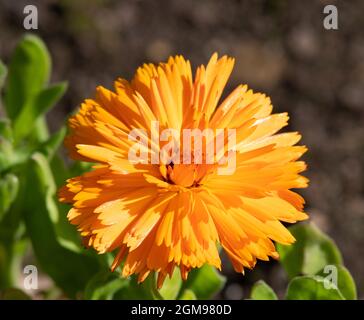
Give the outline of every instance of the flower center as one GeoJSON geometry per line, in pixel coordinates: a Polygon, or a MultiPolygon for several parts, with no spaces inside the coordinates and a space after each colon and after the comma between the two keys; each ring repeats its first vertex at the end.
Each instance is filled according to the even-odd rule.
{"type": "Polygon", "coordinates": [[[176,185],[182,186],[188,188],[198,187],[202,185],[204,181],[208,174],[212,173],[216,165],[196,164],[178,164],[170,163],[169,165],[160,165],[160,171],[164,178],[166,182],[176,185]]]}

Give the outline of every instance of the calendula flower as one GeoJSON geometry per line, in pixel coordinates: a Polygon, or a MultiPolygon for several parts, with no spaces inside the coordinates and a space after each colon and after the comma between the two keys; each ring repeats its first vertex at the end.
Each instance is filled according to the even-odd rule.
{"type": "MultiPolygon", "coordinates": [[[[277,133],[288,121],[287,113],[273,114],[270,98],[240,85],[221,102],[221,95],[233,68],[234,60],[225,56],[219,59],[214,53],[207,66],[199,66],[193,79],[190,63],[181,56],[171,57],[168,62],[157,65],[146,64],[139,68],[131,82],[121,79],[116,80],[113,91],[98,86],[94,99],[85,99],[78,113],[69,120],[70,132],[65,143],[74,159],[97,163],[92,171],[68,180],[60,192],[60,200],[73,205],[67,216],[71,223],[77,226],[87,246],[92,247],[100,253],[117,251],[111,270],[121,265],[123,277],[137,274],[141,282],[153,271],[157,273],[159,288],[167,275],[171,276],[175,267],[179,267],[183,279],[187,278],[189,271],[207,263],[221,269],[218,245],[223,248],[237,272],[243,273],[245,268],[253,268],[257,259],[279,258],[272,241],[288,245],[296,241],[281,222],[293,223],[308,218],[303,211],[304,198],[289,189],[307,187],[308,180],[299,174],[306,168],[305,162],[297,161],[306,150],[305,146],[294,146],[301,138],[297,132],[277,133]],[[188,143],[181,137],[187,129],[212,130],[212,135],[202,135],[202,144],[188,143]],[[180,133],[180,139],[175,135],[166,137],[165,132],[180,133]],[[165,148],[170,142],[173,148],[165,148]],[[230,170],[220,171],[229,166],[230,170]]],[[[193,136],[192,142],[196,142],[198,136],[193,136]]]]}

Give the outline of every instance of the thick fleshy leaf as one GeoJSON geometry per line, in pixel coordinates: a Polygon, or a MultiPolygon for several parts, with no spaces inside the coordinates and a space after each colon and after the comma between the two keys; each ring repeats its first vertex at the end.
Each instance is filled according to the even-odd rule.
{"type": "Polygon", "coordinates": [[[271,287],[266,284],[263,280],[259,280],[261,281],[256,282],[252,288],[250,298],[254,300],[278,300],[277,296],[271,287]]]}
{"type": "Polygon", "coordinates": [[[286,297],[287,300],[344,300],[343,296],[338,289],[329,285],[328,284],[323,277],[317,276],[301,276],[295,278],[291,280],[288,287],[286,297]]]}
{"type": "Polygon", "coordinates": [[[357,300],[357,292],[355,283],[348,269],[341,265],[327,265],[318,275],[323,277],[323,278],[334,286],[336,286],[344,297],[345,299],[350,300],[357,300]]]}
{"type": "Polygon", "coordinates": [[[2,177],[0,175],[0,222],[12,203],[16,198],[18,192],[19,186],[19,181],[17,176],[11,173],[9,173],[2,177]]]}
{"type": "Polygon", "coordinates": [[[163,285],[159,292],[164,299],[171,300],[176,299],[180,291],[182,284],[182,280],[180,274],[179,269],[176,268],[171,278],[167,277],[165,280],[163,285]]]}
{"type": "Polygon", "coordinates": [[[29,157],[32,152],[32,146],[28,144],[22,145],[20,149],[20,147],[15,147],[13,142],[13,129],[12,131],[10,120],[6,118],[0,120],[0,172],[7,170],[14,166],[18,166],[28,160],[29,157]]]}
{"type": "Polygon", "coordinates": [[[197,298],[195,294],[192,290],[188,289],[187,289],[183,291],[180,296],[179,300],[197,300],[197,298]]]}
{"type": "Polygon", "coordinates": [[[11,127],[10,120],[6,118],[2,118],[1,120],[0,118],[0,137],[5,138],[9,140],[12,140],[12,131],[11,127]]]}
{"type": "Polygon", "coordinates": [[[5,104],[8,117],[13,120],[20,114],[20,112],[27,102],[34,98],[41,90],[49,80],[51,61],[48,51],[42,40],[36,36],[28,34],[19,42],[15,49],[10,61],[8,78],[5,90],[5,104]]]}
{"type": "Polygon", "coordinates": [[[64,247],[59,241],[56,234],[54,225],[58,215],[58,211],[55,201],[55,188],[52,174],[45,156],[40,153],[34,153],[27,168],[27,180],[31,186],[24,196],[24,218],[27,230],[32,242],[33,247],[37,260],[42,268],[55,282],[60,287],[71,297],[75,297],[77,293],[83,290],[88,282],[99,270],[99,263],[97,258],[90,255],[76,253],[64,247]]]}
{"type": "Polygon", "coordinates": [[[13,149],[12,140],[12,132],[10,124],[10,121],[7,119],[1,119],[0,122],[0,172],[6,170],[10,165],[16,161],[16,157],[15,153],[13,149]]]}
{"type": "Polygon", "coordinates": [[[320,231],[313,223],[309,224],[301,224],[288,228],[297,241],[292,245],[286,246],[278,244],[277,249],[280,255],[280,260],[290,279],[298,275],[314,275],[327,265],[334,264],[342,264],[342,258],[340,252],[332,239],[320,231]]]}
{"type": "Polygon", "coordinates": [[[183,289],[189,289],[193,291],[198,299],[207,299],[211,298],[221,290],[226,282],[226,278],[219,273],[215,268],[209,265],[205,265],[198,269],[192,270],[186,282],[183,286],[183,289]]]}
{"type": "Polygon", "coordinates": [[[129,282],[127,279],[121,278],[118,274],[107,271],[102,271],[94,276],[87,285],[85,291],[84,295],[84,299],[91,300],[110,300],[114,299],[115,293],[129,286],[129,282]]]}
{"type": "Polygon", "coordinates": [[[139,284],[134,276],[128,279],[128,286],[116,292],[114,296],[114,300],[157,300],[163,298],[156,296],[160,293],[156,292],[156,284],[155,279],[151,274],[145,281],[139,284]]]}
{"type": "Polygon", "coordinates": [[[10,211],[0,225],[0,290],[5,288],[11,288],[15,286],[19,283],[19,278],[23,273],[23,264],[24,256],[28,247],[28,240],[24,238],[25,239],[19,239],[22,235],[22,230],[20,229],[14,230],[11,223],[9,218],[14,218],[11,211],[10,211]]]}
{"type": "Polygon", "coordinates": [[[67,131],[65,127],[62,127],[59,131],[55,132],[48,140],[43,143],[38,147],[38,151],[44,154],[48,160],[51,160],[54,156],[56,152],[57,152],[63,141],[67,131]]]}
{"type": "MultiPolygon", "coordinates": [[[[55,201],[58,209],[58,214],[53,220],[54,230],[59,243],[66,248],[75,252],[89,254],[94,252],[89,250],[85,251],[83,247],[80,246],[81,238],[79,233],[74,225],[70,224],[67,218],[67,214],[70,209],[69,205],[55,201]]],[[[56,187],[53,190],[58,190],[64,183],[67,179],[73,176],[69,169],[66,167],[64,162],[58,154],[52,155],[57,149],[56,145],[60,142],[61,138],[60,138],[64,133],[63,129],[53,135],[46,143],[42,144],[39,151],[46,155],[50,161],[50,165],[56,187]]],[[[106,259],[105,255],[96,255],[100,262],[104,263],[106,259]]]]}
{"type": "MultiPolygon", "coordinates": [[[[81,239],[79,234],[74,226],[70,224],[67,218],[67,213],[69,210],[69,205],[63,204],[56,200],[56,195],[57,189],[53,173],[51,169],[49,164],[43,161],[43,169],[46,174],[48,178],[48,191],[49,195],[48,204],[48,211],[49,219],[51,220],[57,240],[63,247],[75,252],[78,253],[92,254],[92,251],[85,251],[81,245],[81,239]]],[[[58,170],[62,171],[62,161],[58,159],[60,163],[55,173],[59,174],[63,172],[58,172],[58,170]]],[[[64,174],[62,183],[65,181],[64,174]]]]}
{"type": "Polygon", "coordinates": [[[20,113],[23,107],[40,92],[49,80],[51,61],[48,51],[42,40],[34,35],[26,35],[18,44],[11,58],[8,75],[7,84],[5,88],[5,93],[4,100],[7,114],[10,119],[14,120],[20,113]]]}
{"type": "Polygon", "coordinates": [[[37,123],[42,115],[43,115],[58,102],[63,95],[66,90],[67,86],[66,82],[61,82],[63,83],[54,84],[42,90],[31,99],[29,99],[22,109],[20,113],[16,118],[14,122],[14,131],[15,141],[18,141],[26,136],[31,133],[34,127],[37,123]]]}

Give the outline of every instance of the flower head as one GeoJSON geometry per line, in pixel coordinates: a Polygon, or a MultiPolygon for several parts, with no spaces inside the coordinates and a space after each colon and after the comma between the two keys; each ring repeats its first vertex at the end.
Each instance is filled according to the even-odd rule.
{"type": "Polygon", "coordinates": [[[86,244],[101,253],[118,250],[111,268],[113,271],[122,263],[122,276],[137,274],[139,281],[143,281],[152,270],[158,273],[158,285],[161,286],[166,276],[171,275],[175,267],[179,267],[183,279],[187,278],[189,271],[207,263],[221,269],[221,262],[217,247],[218,243],[225,251],[237,272],[244,272],[244,268],[253,268],[257,259],[279,258],[272,241],[290,245],[295,239],[281,222],[293,223],[308,218],[303,211],[304,198],[289,189],[306,187],[308,180],[299,174],[306,168],[304,161],[296,161],[307,149],[303,146],[294,146],[301,138],[297,132],[277,133],[288,121],[287,113],[271,114],[272,106],[269,98],[240,85],[220,102],[222,93],[233,68],[234,60],[225,56],[219,59],[214,53],[207,66],[199,66],[193,79],[190,63],[180,55],[158,65],[146,64],[139,68],[131,82],[121,79],[115,81],[114,92],[98,86],[94,99],[85,99],[78,113],[69,120],[71,132],[65,143],[74,159],[97,163],[92,171],[69,180],[60,192],[60,201],[73,204],[67,218],[77,226],[86,244]],[[182,138],[186,129],[202,133],[199,145],[197,136],[189,136],[189,142],[182,138]],[[232,168],[225,173],[221,171],[231,164],[232,168]],[[211,130],[212,134],[203,134],[205,129],[211,130]],[[174,135],[164,134],[172,131],[174,135]]]}

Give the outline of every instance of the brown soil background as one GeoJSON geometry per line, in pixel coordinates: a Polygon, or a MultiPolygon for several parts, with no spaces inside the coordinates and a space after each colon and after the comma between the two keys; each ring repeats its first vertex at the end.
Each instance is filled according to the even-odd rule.
{"type": "MultiPolygon", "coordinates": [[[[0,56],[6,63],[17,41],[23,33],[23,7],[30,2],[39,8],[39,28],[35,33],[41,36],[48,46],[53,58],[53,81],[68,80],[69,89],[64,98],[48,116],[52,128],[56,129],[63,123],[65,118],[84,98],[92,96],[95,86],[101,84],[109,88],[116,77],[130,78],[137,67],[145,61],[157,62],[165,60],[169,55],[182,54],[190,59],[195,67],[206,62],[213,52],[232,55],[236,58],[236,65],[227,92],[240,83],[246,83],[255,90],[264,92],[271,97],[276,112],[288,111],[291,117],[289,129],[303,133],[303,143],[310,147],[305,159],[309,166],[307,174],[311,181],[310,187],[302,193],[307,200],[307,208],[312,220],[335,239],[343,254],[345,263],[356,279],[361,297],[364,293],[364,275],[362,271],[364,255],[364,204],[363,189],[364,167],[364,33],[364,1],[329,1],[269,0],[261,1],[203,0],[138,1],[84,0],[79,1],[63,0],[28,1],[0,0],[0,56]],[[335,4],[339,12],[339,30],[324,30],[323,25],[323,9],[326,4],[335,4]]],[[[225,271],[230,281],[220,297],[233,298],[247,297],[250,284],[260,278],[265,278],[282,296],[284,292],[285,276],[276,263],[259,263],[257,268],[243,277],[232,272],[227,265],[225,271]]]]}

